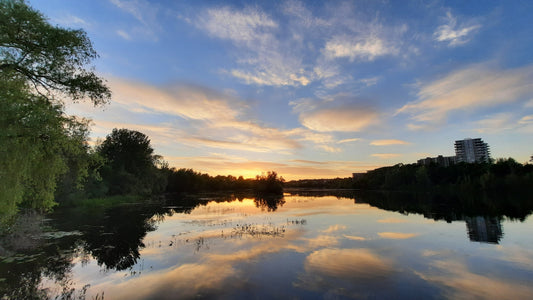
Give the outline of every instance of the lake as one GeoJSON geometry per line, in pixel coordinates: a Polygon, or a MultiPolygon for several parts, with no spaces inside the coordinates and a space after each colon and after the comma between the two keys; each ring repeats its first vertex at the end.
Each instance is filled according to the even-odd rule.
{"type": "Polygon", "coordinates": [[[111,206],[92,206],[73,208],[59,208],[48,216],[31,215],[21,222],[17,235],[5,238],[0,245],[0,291],[5,299],[45,298],[74,299],[177,299],[202,298],[231,299],[455,299],[524,299],[533,298],[533,221],[530,215],[533,199],[527,197],[492,200],[486,197],[464,199],[460,197],[418,194],[357,193],[348,191],[294,191],[278,197],[258,197],[243,195],[192,195],[111,206]]]}

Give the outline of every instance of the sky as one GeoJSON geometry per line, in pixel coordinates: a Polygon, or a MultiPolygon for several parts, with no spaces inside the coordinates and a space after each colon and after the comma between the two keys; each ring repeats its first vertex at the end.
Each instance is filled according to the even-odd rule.
{"type": "Polygon", "coordinates": [[[61,0],[29,0],[29,4],[46,15],[51,24],[86,31],[100,57],[92,65],[99,76],[105,78],[113,94],[111,102],[103,107],[94,107],[89,102],[67,103],[67,113],[92,119],[91,141],[95,143],[117,128],[136,130],[148,135],[156,153],[162,155],[172,168],[190,168],[203,173],[252,177],[267,171],[275,171],[286,179],[350,177],[353,172],[363,172],[387,165],[414,163],[421,158],[440,155],[454,156],[454,140],[480,137],[488,143],[493,158],[513,157],[520,163],[528,162],[533,153],[533,1],[384,1],[197,1],[101,0],[83,1],[61,0]]]}

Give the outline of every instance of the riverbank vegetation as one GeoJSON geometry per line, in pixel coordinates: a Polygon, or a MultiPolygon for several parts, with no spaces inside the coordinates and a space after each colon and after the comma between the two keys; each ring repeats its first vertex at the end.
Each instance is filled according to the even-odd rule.
{"type": "Polygon", "coordinates": [[[90,64],[98,56],[84,30],[66,29],[50,24],[47,18],[21,0],[0,0],[0,223],[14,216],[20,207],[44,211],[50,210],[59,203],[72,203],[86,199],[124,199],[118,196],[132,195],[145,197],[156,194],[212,190],[253,190],[259,193],[278,193],[282,191],[283,180],[274,172],[258,176],[255,180],[223,176],[213,177],[187,169],[170,169],[161,156],[155,154],[148,137],[140,132],[124,129],[114,129],[103,142],[94,147],[89,146],[90,120],[68,115],[65,111],[65,101],[89,101],[96,106],[104,105],[111,100],[111,92],[103,78],[98,77],[90,64]]]}
{"type": "Polygon", "coordinates": [[[287,188],[314,188],[345,189],[376,190],[403,191],[462,191],[466,192],[473,191],[532,191],[533,181],[533,164],[528,163],[522,164],[511,158],[498,159],[494,162],[488,163],[461,163],[445,167],[434,163],[429,165],[407,164],[399,164],[392,166],[384,167],[369,171],[356,177],[344,178],[293,181],[286,183],[287,188]]]}

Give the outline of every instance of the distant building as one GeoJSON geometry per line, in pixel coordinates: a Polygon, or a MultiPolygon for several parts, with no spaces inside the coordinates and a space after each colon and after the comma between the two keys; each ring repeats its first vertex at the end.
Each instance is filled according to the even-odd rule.
{"type": "Polygon", "coordinates": [[[444,156],[440,155],[436,157],[429,157],[422,159],[421,159],[416,162],[420,165],[429,165],[433,163],[442,166],[447,167],[451,165],[457,164],[457,160],[456,156],[444,156]]]}
{"type": "Polygon", "coordinates": [[[457,162],[476,163],[489,162],[490,158],[490,153],[488,144],[486,143],[480,138],[471,139],[470,137],[465,139],[455,141],[455,151],[457,159],[457,162]]]}

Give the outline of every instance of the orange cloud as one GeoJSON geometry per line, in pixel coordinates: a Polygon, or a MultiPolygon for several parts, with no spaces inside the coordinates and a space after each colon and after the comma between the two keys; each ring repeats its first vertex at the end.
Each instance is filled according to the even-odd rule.
{"type": "Polygon", "coordinates": [[[345,280],[367,280],[375,278],[380,278],[392,272],[392,267],[388,261],[367,249],[323,249],[311,253],[306,259],[304,265],[306,271],[313,274],[338,278],[345,280]]]}
{"type": "Polygon", "coordinates": [[[399,157],[401,156],[401,154],[391,153],[376,153],[371,155],[372,157],[376,157],[380,159],[389,159],[399,157]]]}
{"type": "Polygon", "coordinates": [[[385,139],[383,140],[375,140],[370,143],[370,145],[379,146],[398,145],[407,145],[411,143],[405,141],[394,139],[385,139]]]}
{"type": "Polygon", "coordinates": [[[305,112],[300,115],[300,122],[309,129],[321,132],[355,132],[360,131],[372,124],[378,123],[378,113],[369,108],[347,107],[340,107],[338,108],[331,108],[323,109],[311,112],[305,112]]]}
{"type": "Polygon", "coordinates": [[[383,238],[390,239],[407,239],[415,237],[419,235],[420,234],[412,233],[407,233],[389,232],[382,232],[378,233],[378,235],[383,238]]]}
{"type": "Polygon", "coordinates": [[[394,218],[388,218],[384,219],[381,219],[376,222],[383,223],[403,223],[407,222],[406,220],[394,218]]]}

